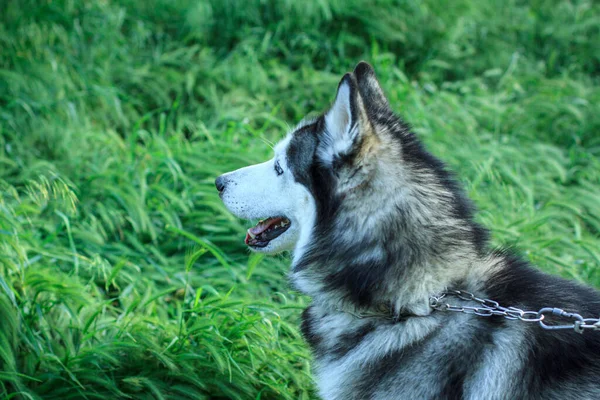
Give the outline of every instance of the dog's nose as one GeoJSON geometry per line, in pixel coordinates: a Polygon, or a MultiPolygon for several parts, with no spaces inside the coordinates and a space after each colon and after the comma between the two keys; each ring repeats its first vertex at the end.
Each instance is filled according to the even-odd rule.
{"type": "Polygon", "coordinates": [[[218,191],[221,192],[225,189],[225,184],[226,182],[223,176],[219,176],[215,181],[215,185],[218,191]]]}

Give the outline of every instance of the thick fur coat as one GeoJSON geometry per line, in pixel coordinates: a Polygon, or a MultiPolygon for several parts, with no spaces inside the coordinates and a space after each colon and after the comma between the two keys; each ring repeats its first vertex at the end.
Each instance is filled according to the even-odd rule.
{"type": "MultiPolygon", "coordinates": [[[[246,240],[253,250],[268,253],[292,250],[291,281],[295,288],[312,297],[312,304],[303,312],[302,332],[314,352],[317,385],[322,399],[600,399],[600,332],[545,331],[536,323],[433,310],[429,298],[450,288],[464,290],[507,306],[536,311],[543,307],[557,307],[589,317],[600,317],[600,295],[596,290],[540,272],[508,251],[490,250],[486,230],[474,221],[472,204],[442,162],[427,152],[406,124],[394,114],[371,67],[363,62],[341,79],[333,106],[319,118],[304,121],[277,146],[272,160],[225,174],[217,179],[217,187],[227,208],[242,219],[270,218],[250,230],[246,240]]],[[[455,305],[475,305],[456,297],[445,300],[455,305]]]]}

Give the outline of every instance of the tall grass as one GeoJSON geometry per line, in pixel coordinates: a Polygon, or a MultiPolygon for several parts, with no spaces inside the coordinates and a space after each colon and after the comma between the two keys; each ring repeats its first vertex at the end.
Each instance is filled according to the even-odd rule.
{"type": "Polygon", "coordinates": [[[218,174],[269,157],[270,146],[308,112],[323,110],[332,99],[338,78],[361,58],[372,62],[394,107],[410,122],[432,151],[456,169],[481,210],[477,217],[494,231],[494,243],[516,246],[544,270],[600,287],[600,46],[600,6],[592,1],[481,2],[458,0],[449,6],[437,1],[237,0],[218,1],[60,0],[7,0],[0,15],[0,395],[9,398],[42,399],[93,398],[153,398],[314,399],[308,351],[297,330],[300,309],[308,301],[289,289],[285,277],[289,262],[283,257],[265,259],[249,255],[243,244],[244,222],[234,219],[222,206],[211,183],[218,174]]]}

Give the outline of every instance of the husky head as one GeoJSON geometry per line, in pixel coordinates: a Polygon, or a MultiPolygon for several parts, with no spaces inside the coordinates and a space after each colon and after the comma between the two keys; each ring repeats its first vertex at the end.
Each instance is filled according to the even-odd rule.
{"type": "Polygon", "coordinates": [[[349,301],[355,305],[367,307],[373,303],[390,302],[398,307],[427,298],[430,293],[443,288],[467,269],[469,261],[480,251],[485,240],[485,231],[472,221],[471,205],[441,162],[426,152],[405,123],[393,113],[371,66],[361,61],[354,71],[343,76],[332,107],[320,117],[300,123],[275,149],[275,156],[267,162],[230,172],[217,178],[216,185],[224,204],[236,216],[246,219],[260,219],[259,223],[247,231],[246,244],[254,251],[269,253],[291,250],[293,254],[292,280],[300,290],[315,297],[320,296],[338,302],[349,301]],[[458,260],[463,267],[447,267],[458,260]]]}

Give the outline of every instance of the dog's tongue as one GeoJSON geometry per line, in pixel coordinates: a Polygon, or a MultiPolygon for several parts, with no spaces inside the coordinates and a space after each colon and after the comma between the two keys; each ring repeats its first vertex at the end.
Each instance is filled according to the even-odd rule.
{"type": "Polygon", "coordinates": [[[264,232],[272,226],[279,224],[283,219],[283,217],[272,217],[265,220],[261,220],[258,224],[248,230],[245,240],[245,243],[248,244],[251,239],[259,235],[264,232]]]}

